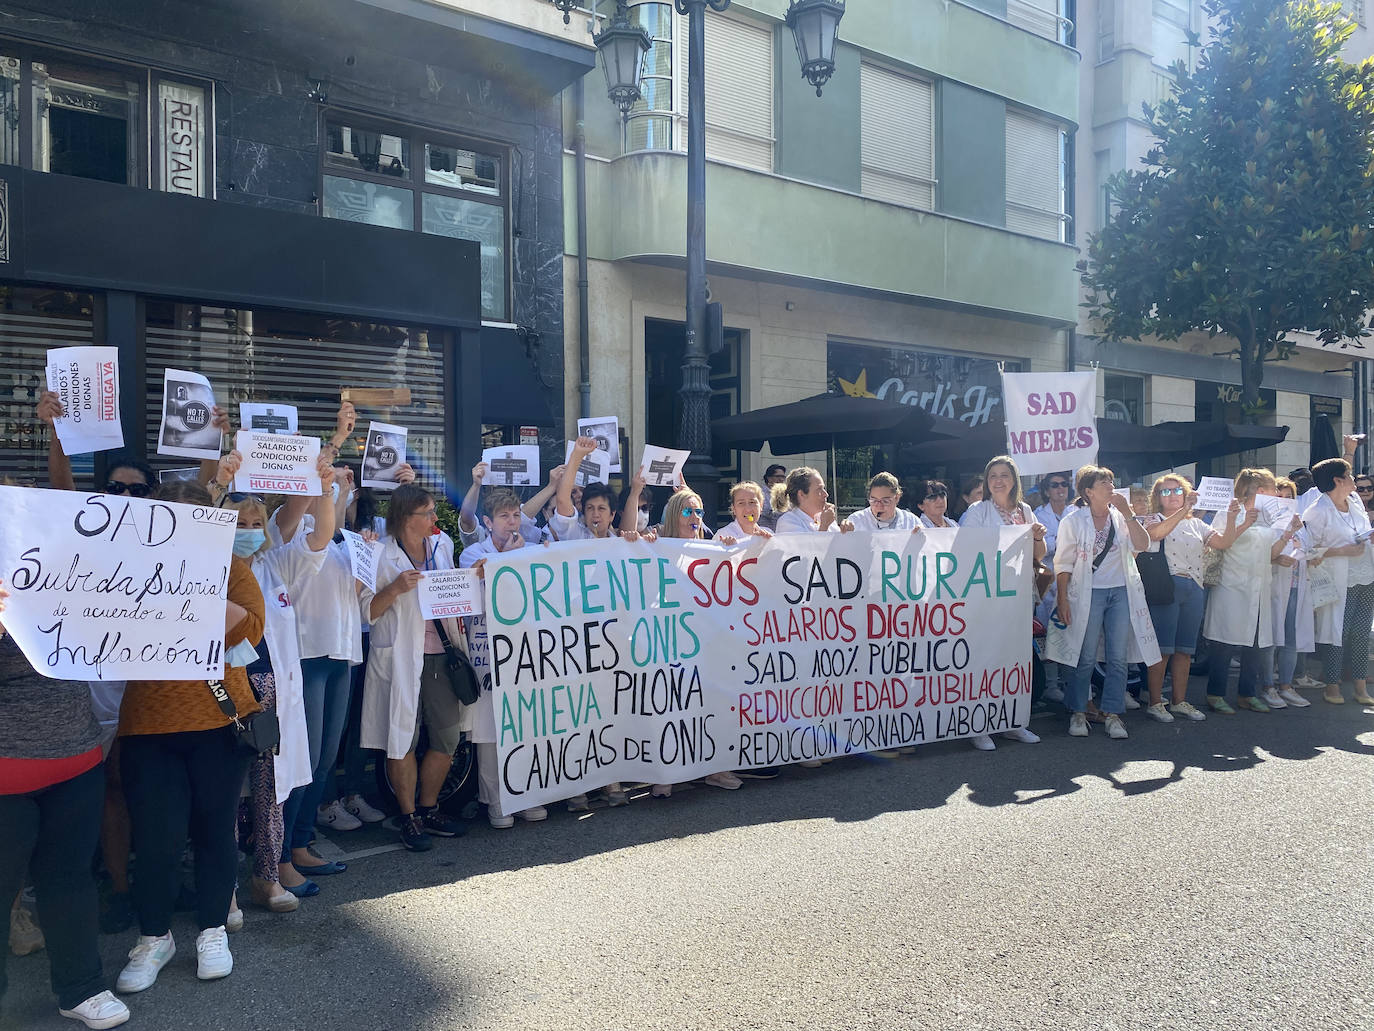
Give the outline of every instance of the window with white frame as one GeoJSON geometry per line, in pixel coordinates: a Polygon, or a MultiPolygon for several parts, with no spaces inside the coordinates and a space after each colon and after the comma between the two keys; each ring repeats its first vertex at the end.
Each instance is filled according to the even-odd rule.
{"type": "Polygon", "coordinates": [[[1065,190],[1064,175],[1065,144],[1063,126],[1053,121],[1009,108],[1006,114],[1006,228],[1056,242],[1064,239],[1064,213],[1065,190]]]}
{"type": "Polygon", "coordinates": [[[1152,0],[1152,58],[1154,63],[1162,67],[1172,67],[1175,62],[1181,61],[1188,67],[1191,63],[1191,48],[1188,44],[1188,33],[1192,27],[1191,12],[1191,0],[1152,0]]]}
{"type": "Polygon", "coordinates": [[[861,191],[866,196],[896,204],[925,209],[933,209],[936,180],[934,174],[934,89],[930,81],[865,60],[860,69],[861,141],[861,191]]]}

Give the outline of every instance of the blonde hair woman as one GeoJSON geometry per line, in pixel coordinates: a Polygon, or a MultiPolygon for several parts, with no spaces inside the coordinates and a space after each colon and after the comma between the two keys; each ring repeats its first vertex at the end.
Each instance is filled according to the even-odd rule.
{"type": "Polygon", "coordinates": [[[1174,587],[1172,602],[1150,605],[1149,610],[1162,661],[1148,668],[1149,703],[1146,714],[1160,722],[1169,723],[1177,717],[1201,722],[1207,716],[1186,700],[1191,666],[1204,614],[1203,563],[1207,547],[1227,546],[1229,539],[1192,513],[1198,497],[1191,482],[1184,476],[1170,473],[1156,479],[1149,496],[1149,514],[1143,519],[1152,552],[1163,550],[1174,587]],[[1172,678],[1172,701],[1166,708],[1162,695],[1166,666],[1172,678]]]}
{"type": "Polygon", "coordinates": [[[1261,493],[1273,495],[1277,480],[1269,470],[1246,468],[1235,477],[1233,500],[1227,512],[1226,545],[1214,541],[1211,546],[1223,550],[1220,580],[1208,595],[1203,632],[1209,643],[1207,703],[1212,710],[1224,714],[1235,714],[1226,697],[1231,658],[1238,653],[1241,662],[1237,707],[1264,714],[1271,708],[1257,694],[1263,666],[1273,662],[1274,635],[1271,608],[1272,565],[1294,536],[1302,521],[1295,515],[1286,531],[1261,524],[1256,499],[1261,493]]]}
{"type": "Polygon", "coordinates": [[[772,532],[760,525],[765,510],[763,489],[754,481],[741,481],[732,487],[729,494],[732,522],[721,528],[715,537],[723,542],[738,541],[753,536],[768,538],[773,536],[772,532]]]}
{"type": "Polygon", "coordinates": [[[1106,714],[1106,733],[1115,740],[1129,737],[1121,715],[1125,710],[1127,663],[1141,661],[1151,665],[1161,661],[1133,553],[1147,549],[1150,539],[1122,497],[1114,493],[1114,473],[1105,467],[1083,466],[1077,473],[1080,507],[1061,520],[1054,563],[1057,585],[1057,621],[1047,628],[1046,655],[1054,661],[1076,668],[1065,692],[1065,703],[1071,714],[1069,735],[1084,738],[1089,732],[1086,714],[1093,670],[1101,643],[1105,650],[1106,668],[1100,709],[1106,714]]]}

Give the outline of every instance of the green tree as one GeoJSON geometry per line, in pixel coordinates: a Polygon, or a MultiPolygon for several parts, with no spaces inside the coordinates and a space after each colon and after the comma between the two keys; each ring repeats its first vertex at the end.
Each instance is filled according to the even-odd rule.
{"type": "Polygon", "coordinates": [[[1078,265],[1087,294],[1086,307],[1110,339],[1177,338],[1191,330],[1232,337],[1241,366],[1242,402],[1251,412],[1258,407],[1265,360],[1288,358],[1294,348],[1290,332],[1313,331],[1323,343],[1363,347],[1367,313],[1374,305],[1374,61],[1350,64],[1339,53],[1355,27],[1338,4],[1303,0],[1204,0],[1203,8],[1217,20],[1193,73],[1176,63],[1174,95],[1144,113],[1159,141],[1143,159],[1144,168],[1115,175],[1109,185],[1115,208],[1107,225],[1089,240],[1088,259],[1078,265]]]}

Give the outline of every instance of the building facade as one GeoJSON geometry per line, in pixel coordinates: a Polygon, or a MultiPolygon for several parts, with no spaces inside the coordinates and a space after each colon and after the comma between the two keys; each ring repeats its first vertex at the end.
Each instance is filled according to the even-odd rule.
{"type": "MultiPolygon", "coordinates": [[[[155,456],[165,367],[205,373],[231,415],[241,400],[295,404],[305,433],[327,433],[344,389],[384,391],[360,407],[360,436],[371,418],[408,427],[408,456],[426,484],[461,488],[482,444],[515,439],[522,425],[538,425],[550,444],[564,435],[549,406],[562,395],[563,146],[559,94],[593,66],[594,50],[543,0],[306,0],[288,5],[262,0],[204,0],[151,5],[84,0],[14,0],[0,35],[0,338],[11,386],[2,399],[7,431],[0,448],[3,475],[41,481],[47,441],[33,419],[48,347],[88,343],[118,346],[126,449],[164,466],[187,463],[155,456]]],[[[77,463],[98,476],[99,455],[77,463]]]]}
{"type": "MultiPolygon", "coordinates": [[[[1109,212],[1108,176],[1135,167],[1154,141],[1141,109],[1168,96],[1174,80],[1170,68],[1179,59],[1192,67],[1198,52],[1186,42],[1191,31],[1208,40],[1205,17],[1198,0],[1077,0],[1078,44],[1081,51],[1079,129],[1074,153],[1078,175],[1075,214],[1081,244],[1101,228],[1109,212]]],[[[1240,369],[1225,338],[1192,333],[1177,341],[1113,341],[1100,338],[1087,318],[1078,320],[1073,357],[1079,368],[1094,364],[1100,368],[1101,403],[1106,415],[1147,426],[1166,421],[1241,422],[1239,403],[1240,369]]],[[[1367,427],[1367,363],[1361,350],[1322,346],[1309,335],[1297,335],[1298,349],[1289,361],[1266,363],[1262,396],[1266,407],[1257,420],[1263,425],[1290,427],[1284,443],[1199,467],[1198,473],[1230,474],[1245,460],[1282,471],[1308,465],[1313,437],[1329,425],[1335,436],[1367,427]]],[[[1347,60],[1357,61],[1371,54],[1371,35],[1365,20],[1363,0],[1346,0],[1345,8],[1360,24],[1347,45],[1347,60]]]]}
{"type": "MultiPolygon", "coordinates": [[[[711,298],[724,306],[725,347],[712,358],[713,416],[766,407],[833,390],[904,400],[976,426],[1001,410],[999,365],[1031,372],[1064,369],[1077,316],[1071,140],[1078,118],[1079,59],[1057,10],[1023,0],[863,0],[847,5],[835,73],[820,96],[802,79],[783,0],[736,0],[726,13],[706,13],[707,253],[711,298]]],[[[619,414],[630,451],[676,440],[684,323],[686,64],[684,19],[667,3],[638,3],[632,13],[653,39],[641,101],[624,124],[608,100],[600,71],[565,94],[565,416],[570,426],[581,410],[575,145],[579,125],[585,136],[590,415],[619,414]]],[[[861,505],[871,456],[865,451],[786,456],[785,464],[835,465],[832,484],[843,506],[861,505]]],[[[723,482],[760,477],[774,455],[715,450],[723,482]]]]}

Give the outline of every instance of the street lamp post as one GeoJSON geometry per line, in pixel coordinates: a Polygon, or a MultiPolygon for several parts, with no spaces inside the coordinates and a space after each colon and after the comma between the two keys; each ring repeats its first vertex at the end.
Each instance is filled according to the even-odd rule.
{"type": "MultiPolygon", "coordinates": [[[[722,13],[731,6],[732,0],[671,0],[677,12],[688,17],[688,71],[686,278],[686,332],[681,391],[682,407],[677,446],[691,452],[686,475],[709,512],[715,512],[718,473],[711,459],[709,353],[714,342],[707,339],[705,103],[705,17],[707,8],[722,13]]],[[[794,36],[803,75],[816,89],[818,98],[833,72],[837,28],[845,9],[845,0],[791,0],[785,19],[794,36]]],[[[643,55],[651,42],[641,28],[636,60],[628,61],[634,29],[628,21],[626,0],[617,0],[616,15],[595,39],[607,78],[608,94],[625,116],[640,96],[639,77],[643,55]]],[[[551,0],[564,11],[572,0],[551,0]]]]}

